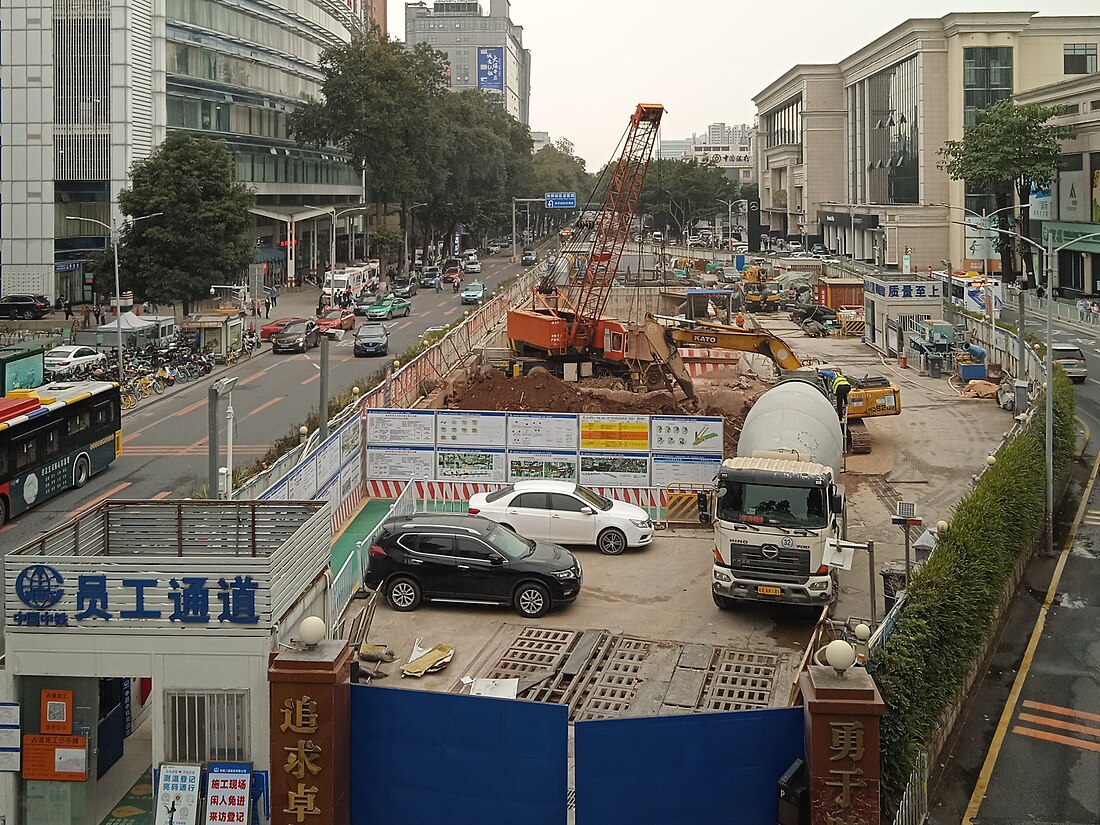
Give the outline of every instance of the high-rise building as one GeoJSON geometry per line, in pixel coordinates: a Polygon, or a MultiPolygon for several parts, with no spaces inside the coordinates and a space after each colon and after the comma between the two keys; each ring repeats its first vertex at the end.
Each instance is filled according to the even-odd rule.
{"type": "Polygon", "coordinates": [[[550,145],[551,141],[549,133],[544,131],[531,131],[532,145],[532,154],[536,153],[543,148],[550,145]]]}
{"type": "Polygon", "coordinates": [[[130,165],[147,156],[171,129],[224,140],[234,156],[238,178],[255,188],[258,207],[272,207],[357,200],[362,188],[360,175],[335,151],[300,147],[288,136],[288,115],[303,98],[318,93],[322,77],[318,62],[323,49],[348,41],[372,14],[384,26],[384,0],[368,0],[319,4],[306,0],[243,0],[231,4],[214,0],[17,0],[0,5],[0,28],[4,36],[0,81],[6,99],[0,118],[0,292],[31,292],[80,302],[94,298],[84,283],[81,265],[109,244],[109,231],[92,222],[67,220],[84,217],[106,224],[121,220],[117,205],[119,192],[128,186],[130,165]]]}
{"type": "Polygon", "coordinates": [[[511,22],[509,0],[490,0],[488,15],[484,13],[480,3],[467,0],[438,0],[429,7],[426,2],[407,3],[405,9],[405,40],[410,45],[425,43],[445,54],[449,67],[450,85],[453,90],[479,89],[499,94],[506,111],[523,124],[529,124],[530,78],[530,52],[523,47],[523,28],[511,22]]]}
{"type": "Polygon", "coordinates": [[[730,179],[743,184],[751,183],[755,179],[752,143],[753,127],[746,124],[731,126],[720,122],[708,125],[705,133],[697,133],[687,139],[661,140],[658,150],[658,158],[672,160],[691,160],[716,166],[725,170],[730,179]]]}

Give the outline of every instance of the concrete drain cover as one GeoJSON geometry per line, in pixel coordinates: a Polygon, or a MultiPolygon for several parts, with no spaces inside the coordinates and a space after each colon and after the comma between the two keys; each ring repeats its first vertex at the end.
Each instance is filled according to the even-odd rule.
{"type": "MultiPolygon", "coordinates": [[[[474,661],[465,675],[473,677],[519,679],[519,698],[568,705],[572,722],[628,716],[646,716],[756,709],[772,707],[777,672],[784,664],[782,656],[718,646],[647,640],[600,630],[572,631],[526,626],[516,631],[513,627],[490,642],[474,661]]],[[[464,687],[459,681],[453,689],[460,693],[464,687]]]]}

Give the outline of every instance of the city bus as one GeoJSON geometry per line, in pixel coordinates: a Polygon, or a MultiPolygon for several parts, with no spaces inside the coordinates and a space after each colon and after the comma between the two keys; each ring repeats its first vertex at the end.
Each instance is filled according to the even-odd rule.
{"type": "Polygon", "coordinates": [[[0,526],[9,519],[66,490],[84,486],[91,477],[107,468],[120,455],[122,441],[119,385],[108,382],[53,383],[34,390],[16,390],[0,399],[0,526]]]}
{"type": "Polygon", "coordinates": [[[939,272],[939,276],[945,283],[945,290],[949,299],[954,305],[989,318],[989,307],[987,302],[992,298],[994,320],[999,319],[1004,296],[1003,283],[995,277],[989,278],[978,273],[970,273],[969,276],[952,274],[948,280],[946,272],[939,272]]]}

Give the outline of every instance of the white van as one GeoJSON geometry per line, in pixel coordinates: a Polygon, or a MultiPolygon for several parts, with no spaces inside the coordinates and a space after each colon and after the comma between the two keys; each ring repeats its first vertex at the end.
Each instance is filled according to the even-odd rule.
{"type": "Polygon", "coordinates": [[[341,294],[350,289],[353,298],[359,298],[367,288],[372,279],[377,280],[377,273],[368,265],[351,267],[341,270],[327,272],[322,292],[325,298],[331,299],[334,293],[341,294]]]}
{"type": "Polygon", "coordinates": [[[1053,363],[1062,367],[1068,377],[1075,383],[1083,383],[1088,377],[1087,366],[1085,356],[1077,345],[1053,344],[1051,348],[1051,356],[1053,363]]]}

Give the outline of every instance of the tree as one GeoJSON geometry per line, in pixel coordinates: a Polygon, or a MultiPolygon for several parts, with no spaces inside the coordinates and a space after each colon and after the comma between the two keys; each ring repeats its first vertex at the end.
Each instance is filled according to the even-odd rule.
{"type": "Polygon", "coordinates": [[[651,164],[639,206],[639,213],[653,215],[654,224],[667,228],[671,223],[681,237],[700,219],[712,217],[722,209],[719,199],[734,199],[736,189],[719,167],[690,160],[666,160],[658,159],[651,164]]]}
{"type": "MultiPolygon", "coordinates": [[[[1011,221],[1008,213],[1014,191],[1021,205],[1027,202],[1033,185],[1048,186],[1058,174],[1062,156],[1061,141],[1075,137],[1072,127],[1048,124],[1049,120],[1060,113],[1058,109],[1035,104],[1019,105],[1011,100],[1001,100],[981,112],[977,122],[965,129],[963,140],[948,140],[939,151],[941,158],[939,165],[953,180],[965,181],[969,189],[976,189],[994,195],[998,209],[1003,209],[998,218],[1000,230],[1007,231],[1014,222],[1019,237],[1021,221],[1011,221]]],[[[1002,263],[1002,273],[1005,281],[1014,282],[1016,278],[1013,244],[1003,235],[999,247],[1002,263]]],[[[1017,240],[1017,248],[1031,247],[1017,240]]],[[[1030,253],[1025,258],[1030,272],[1030,253]]]]}
{"type": "MultiPolygon", "coordinates": [[[[131,167],[132,186],[118,195],[122,214],[136,218],[161,212],[157,217],[125,224],[120,234],[120,280],[124,289],[131,289],[144,299],[182,302],[185,314],[190,311],[190,302],[207,296],[212,284],[240,283],[254,257],[254,245],[248,234],[254,197],[251,188],[237,181],[234,162],[224,143],[173,131],[152,154],[131,167]]],[[[113,259],[108,254],[96,262],[102,276],[113,266],[113,259]]]]}

